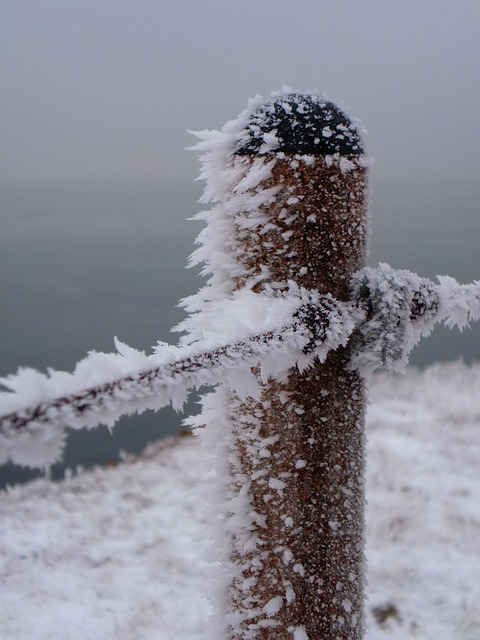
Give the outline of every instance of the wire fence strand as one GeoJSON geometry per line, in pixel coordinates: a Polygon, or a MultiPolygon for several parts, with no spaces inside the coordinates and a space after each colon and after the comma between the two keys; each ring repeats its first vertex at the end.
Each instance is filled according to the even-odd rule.
{"type": "MultiPolygon", "coordinates": [[[[456,325],[462,328],[469,322],[480,319],[480,281],[461,286],[450,278],[444,278],[439,285],[405,271],[393,270],[385,264],[376,269],[366,268],[352,279],[352,303],[339,303],[329,296],[317,296],[317,302],[299,306],[290,324],[244,338],[204,351],[197,345],[177,349],[178,355],[170,361],[73,393],[62,394],[32,405],[27,402],[18,410],[4,412],[0,417],[0,435],[10,438],[27,429],[38,430],[44,426],[81,428],[114,423],[118,417],[149,408],[158,409],[170,402],[181,405],[189,389],[218,384],[228,378],[228,373],[239,369],[247,370],[275,354],[279,360],[291,355],[291,363],[306,367],[313,357],[325,357],[329,350],[347,342],[353,333],[352,348],[357,352],[352,361],[366,372],[382,366],[399,371],[404,365],[409,352],[422,336],[430,332],[435,322],[444,321],[450,326],[456,325]]],[[[13,395],[7,392],[1,394],[5,399],[13,395]]]]}

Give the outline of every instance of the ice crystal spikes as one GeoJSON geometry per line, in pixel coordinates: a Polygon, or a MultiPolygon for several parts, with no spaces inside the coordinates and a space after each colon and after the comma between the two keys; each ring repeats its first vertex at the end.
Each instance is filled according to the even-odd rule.
{"type": "MultiPolygon", "coordinates": [[[[225,449],[214,457],[226,499],[220,514],[215,546],[223,551],[221,574],[225,590],[217,606],[218,639],[304,640],[308,638],[360,638],[362,630],[363,432],[363,388],[360,374],[348,368],[350,356],[346,343],[305,368],[275,369],[255,369],[242,388],[253,388],[252,375],[257,384],[255,392],[241,395],[223,387],[206,401],[204,438],[225,443],[225,449]],[[349,613],[341,603],[352,602],[349,613]]],[[[184,343],[199,341],[210,328],[214,310],[243,290],[281,301],[293,286],[347,302],[351,275],[366,265],[368,229],[366,172],[368,166],[357,125],[329,101],[309,93],[301,94],[286,88],[266,101],[255,98],[238,118],[226,124],[221,132],[202,133],[198,149],[203,150],[201,175],[206,181],[203,203],[212,202],[212,208],[196,216],[207,223],[192,261],[203,266],[208,285],[183,303],[191,315],[179,328],[187,332],[184,343]]],[[[313,344],[323,338],[312,326],[313,344]]]]}
{"type": "Polygon", "coordinates": [[[236,155],[255,155],[284,153],[290,155],[362,155],[364,151],[357,125],[335,104],[312,93],[287,92],[274,95],[253,112],[239,139],[235,151],[236,155]]]}

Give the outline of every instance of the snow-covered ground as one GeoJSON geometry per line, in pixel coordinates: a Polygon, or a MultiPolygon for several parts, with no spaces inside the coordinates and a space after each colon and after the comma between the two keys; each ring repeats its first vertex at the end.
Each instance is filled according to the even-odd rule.
{"type": "MultiPolygon", "coordinates": [[[[93,470],[54,484],[44,479],[0,493],[0,639],[13,640],[208,640],[208,603],[203,596],[207,570],[200,557],[205,523],[194,488],[202,482],[198,443],[194,438],[187,437],[161,443],[138,458],[113,467],[93,470]]],[[[454,363],[434,366],[423,372],[410,369],[406,376],[376,375],[371,379],[368,418],[368,513],[367,553],[369,566],[368,639],[479,640],[480,628],[480,367],[454,363]]]]}

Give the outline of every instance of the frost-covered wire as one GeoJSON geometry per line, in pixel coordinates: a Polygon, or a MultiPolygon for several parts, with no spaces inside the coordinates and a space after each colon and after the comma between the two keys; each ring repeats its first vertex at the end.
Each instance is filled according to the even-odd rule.
{"type": "Polygon", "coordinates": [[[423,336],[429,335],[437,322],[443,322],[449,327],[457,326],[462,330],[472,322],[480,319],[480,281],[465,285],[461,285],[451,277],[438,277],[439,285],[428,279],[406,270],[395,270],[387,264],[381,263],[377,268],[368,267],[355,274],[351,283],[351,297],[365,313],[365,319],[360,322],[354,339],[355,345],[352,365],[366,375],[375,369],[384,368],[392,372],[403,373],[408,363],[410,353],[423,336]]]}
{"type": "Polygon", "coordinates": [[[62,455],[65,426],[74,429],[97,427],[101,423],[111,427],[121,416],[142,412],[148,409],[157,410],[170,403],[178,410],[182,407],[189,390],[226,381],[241,397],[254,396],[258,391],[258,382],[250,372],[251,367],[260,365],[262,380],[278,375],[293,366],[306,367],[317,357],[323,362],[330,350],[351,340],[353,366],[366,375],[378,367],[401,373],[405,370],[410,352],[422,336],[429,334],[436,322],[443,321],[449,327],[458,326],[461,330],[480,317],[480,281],[462,286],[451,277],[438,277],[439,285],[408,271],[394,269],[382,263],[378,268],[366,267],[352,278],[350,303],[339,303],[332,298],[303,290],[290,283],[290,290],[281,296],[256,294],[250,290],[239,290],[228,302],[210,303],[209,311],[202,314],[203,324],[189,340],[177,347],[160,342],[151,356],[116,341],[117,353],[108,354],[92,352],[76,366],[73,373],[50,370],[46,374],[27,368],[1,379],[0,383],[9,390],[0,394],[0,464],[9,460],[27,466],[43,466],[52,463],[62,455]]]}
{"type": "Polygon", "coordinates": [[[262,380],[295,366],[306,367],[316,356],[324,361],[330,349],[346,343],[356,324],[350,316],[351,306],[335,302],[331,297],[312,294],[294,287],[294,295],[273,299],[250,292],[240,292],[230,304],[224,304],[213,314],[210,334],[204,333],[202,342],[176,347],[161,343],[150,357],[116,340],[117,354],[91,353],[70,373],[49,370],[48,375],[27,368],[0,380],[11,392],[0,393],[0,462],[10,461],[27,466],[44,466],[57,460],[62,452],[65,426],[75,429],[92,428],[100,424],[111,426],[122,416],[150,409],[157,410],[170,403],[178,410],[182,407],[190,389],[226,381],[240,396],[255,395],[258,384],[250,372],[253,366],[260,365],[262,380]],[[215,322],[219,327],[235,324],[228,340],[215,331],[215,322]]]}

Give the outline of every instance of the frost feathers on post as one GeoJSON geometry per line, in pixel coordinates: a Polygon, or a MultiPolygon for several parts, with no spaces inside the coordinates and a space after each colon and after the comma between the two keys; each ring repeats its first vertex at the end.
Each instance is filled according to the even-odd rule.
{"type": "MultiPolygon", "coordinates": [[[[360,638],[362,634],[363,580],[363,385],[357,373],[347,370],[348,351],[342,348],[328,355],[325,365],[318,363],[301,373],[296,369],[276,373],[266,384],[257,378],[261,394],[242,400],[226,386],[205,400],[205,415],[192,421],[196,425],[206,424],[203,438],[217,462],[224,498],[220,509],[215,547],[220,550],[221,575],[214,578],[224,592],[218,598],[217,638],[223,640],[360,638]]],[[[256,98],[237,120],[228,123],[221,132],[202,134],[197,149],[204,150],[202,176],[207,182],[203,201],[214,203],[210,210],[196,216],[208,222],[198,239],[199,246],[192,257],[192,263],[202,263],[208,285],[183,303],[192,316],[179,326],[188,333],[183,342],[203,340],[213,308],[245,289],[274,300],[288,295],[290,284],[347,301],[351,274],[365,266],[368,231],[366,168],[370,163],[364,154],[358,130],[342,111],[321,97],[284,90],[264,103],[256,98]]]]}
{"type": "MultiPolygon", "coordinates": [[[[202,265],[202,275],[208,276],[207,285],[197,293],[183,300],[182,305],[189,312],[205,311],[209,302],[226,298],[238,287],[238,279],[242,278],[242,286],[258,290],[260,283],[275,285],[270,278],[270,268],[260,263],[255,270],[244,263],[246,238],[248,233],[258,234],[259,241],[267,250],[274,251],[276,247],[267,245],[273,237],[282,235],[277,242],[286,245],[291,235],[290,228],[294,221],[286,216],[274,223],[265,211],[270,204],[284,198],[285,208],[293,208],[295,197],[305,198],[304,194],[289,195],[279,182],[280,165],[289,165],[292,161],[298,163],[299,170],[311,168],[321,158],[334,174],[336,166],[345,177],[356,168],[367,168],[373,161],[364,155],[360,136],[361,128],[328,100],[309,93],[300,94],[284,87],[283,91],[272,93],[271,100],[266,102],[259,96],[249,101],[248,108],[218,131],[194,132],[200,140],[192,149],[203,152],[200,158],[202,166],[199,178],[207,182],[200,202],[214,204],[210,210],[200,212],[193,218],[208,223],[196,240],[198,247],[190,257],[190,266],[202,265]],[[285,114],[291,118],[292,127],[285,127],[285,114]],[[295,153],[291,150],[296,144],[300,150],[295,153]],[[302,126],[306,118],[307,126],[302,126]]],[[[192,316],[178,326],[179,330],[189,333],[185,340],[191,340],[199,333],[198,316],[192,316]]],[[[312,231],[319,231],[313,212],[309,222],[312,231]]],[[[289,257],[278,253],[279,261],[289,257]]]]}

